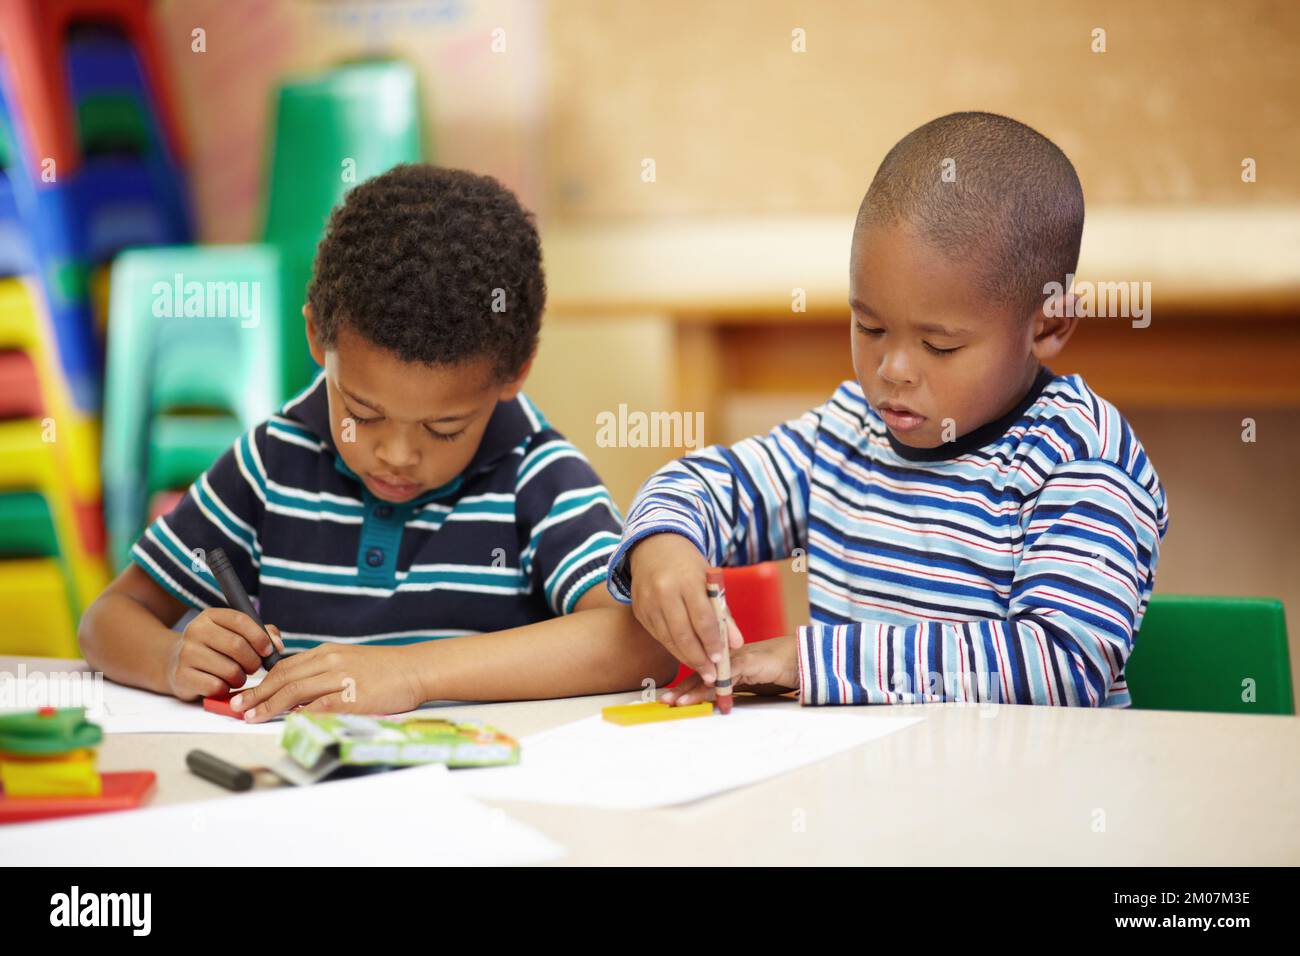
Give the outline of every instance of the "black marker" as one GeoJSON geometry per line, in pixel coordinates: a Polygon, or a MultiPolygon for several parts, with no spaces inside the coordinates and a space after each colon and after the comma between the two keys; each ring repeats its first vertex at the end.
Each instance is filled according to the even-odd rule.
{"type": "Polygon", "coordinates": [[[223,549],[215,548],[208,553],[208,566],[223,594],[229,607],[252,618],[264,632],[271,642],[272,650],[270,655],[261,658],[262,667],[268,672],[281,658],[274,641],[265,627],[240,581],[223,549]]]}
{"type": "Polygon", "coordinates": [[[187,765],[192,772],[201,777],[232,791],[247,791],[253,787],[253,772],[229,763],[207,752],[198,749],[189,751],[186,758],[187,765]]]}

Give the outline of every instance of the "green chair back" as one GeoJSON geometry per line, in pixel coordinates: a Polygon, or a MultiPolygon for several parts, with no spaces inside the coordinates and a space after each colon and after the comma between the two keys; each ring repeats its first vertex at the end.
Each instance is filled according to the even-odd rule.
{"type": "Polygon", "coordinates": [[[1150,600],[1126,668],[1126,676],[1134,708],[1262,714],[1295,714],[1283,602],[1271,598],[1155,595],[1150,600]]]}
{"type": "Polygon", "coordinates": [[[0,491],[0,558],[31,557],[57,557],[61,552],[50,507],[43,494],[35,491],[0,491]]]}
{"type": "Polygon", "coordinates": [[[138,156],[149,154],[152,147],[150,126],[142,104],[134,95],[127,93],[105,93],[88,96],[77,105],[77,125],[83,151],[88,154],[115,151],[126,151],[138,156]]]}
{"type": "MultiPolygon", "coordinates": [[[[157,414],[201,397],[213,399],[245,431],[268,417],[293,393],[283,380],[284,325],[282,321],[281,260],[276,248],[261,245],[178,247],[132,250],[122,253],[113,263],[110,290],[102,470],[110,560],[115,568],[122,568],[146,521],[148,494],[170,476],[189,471],[197,455],[172,429],[151,446],[171,457],[150,465],[152,426],[157,414]],[[171,364],[174,356],[189,380],[182,389],[171,364]]],[[[206,449],[211,429],[198,435],[193,443],[206,449]]],[[[211,424],[200,421],[200,431],[211,424]]]]}
{"type": "Polygon", "coordinates": [[[285,377],[296,389],[306,386],[317,372],[302,335],[301,307],[305,301],[315,253],[331,211],[352,186],[405,162],[419,162],[423,158],[420,103],[416,74],[408,64],[398,61],[365,61],[345,64],[283,83],[278,92],[271,142],[264,240],[280,247],[284,263],[285,323],[297,331],[297,343],[285,353],[285,377]]]}

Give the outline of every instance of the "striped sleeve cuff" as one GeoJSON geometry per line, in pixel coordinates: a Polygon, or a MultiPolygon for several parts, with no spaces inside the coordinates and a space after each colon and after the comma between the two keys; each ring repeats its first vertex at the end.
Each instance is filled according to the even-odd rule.
{"type": "Polygon", "coordinates": [[[631,604],[631,573],[628,558],[629,552],[641,539],[657,533],[675,533],[687,538],[707,559],[707,549],[702,539],[681,523],[662,521],[634,521],[625,530],[623,537],[608,566],[608,590],[615,599],[625,604],[631,604]]]}
{"type": "Polygon", "coordinates": [[[615,532],[598,532],[560,562],[545,586],[545,593],[548,604],[555,614],[562,615],[573,613],[579,600],[593,587],[599,584],[605,578],[610,557],[617,546],[619,538],[615,532]]]}
{"type": "Polygon", "coordinates": [[[131,560],[169,593],[190,607],[204,609],[215,604],[224,606],[224,600],[214,578],[208,570],[203,556],[189,552],[180,543],[168,525],[165,516],[157,519],[138,540],[130,552],[131,560]]]}
{"type": "Polygon", "coordinates": [[[806,625],[798,628],[797,648],[801,703],[805,705],[846,705],[893,702],[892,698],[883,686],[882,677],[887,668],[886,664],[863,655],[867,647],[879,647],[878,628],[890,626],[871,623],[853,623],[834,625],[806,625]]]}

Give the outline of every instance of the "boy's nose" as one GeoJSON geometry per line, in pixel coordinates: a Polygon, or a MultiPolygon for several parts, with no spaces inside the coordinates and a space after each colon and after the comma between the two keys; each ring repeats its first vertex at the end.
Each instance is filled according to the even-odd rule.
{"type": "Polygon", "coordinates": [[[376,458],[388,467],[399,469],[410,467],[418,463],[418,454],[413,443],[403,438],[397,437],[390,437],[377,444],[375,450],[376,458]]]}
{"type": "Polygon", "coordinates": [[[901,351],[895,350],[885,355],[882,359],[878,372],[881,378],[891,384],[901,386],[915,384],[915,371],[901,351]]]}

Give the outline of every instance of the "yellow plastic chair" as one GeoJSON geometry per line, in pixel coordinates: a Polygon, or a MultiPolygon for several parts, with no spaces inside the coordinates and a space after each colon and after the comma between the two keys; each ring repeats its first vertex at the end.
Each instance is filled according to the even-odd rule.
{"type": "Polygon", "coordinates": [[[43,318],[45,313],[43,295],[27,279],[11,277],[0,279],[0,349],[20,349],[29,355],[35,368],[48,416],[55,421],[58,450],[64,465],[70,472],[74,492],[80,501],[97,502],[102,496],[99,463],[100,429],[98,419],[75,410],[70,393],[51,345],[52,337],[43,318]]]}
{"type": "Polygon", "coordinates": [[[12,655],[71,658],[80,657],[76,636],[76,625],[65,572],[59,560],[44,558],[0,561],[0,614],[4,615],[5,625],[0,631],[0,653],[12,655]]]}
{"type": "MultiPolygon", "coordinates": [[[[48,504],[59,546],[59,561],[65,569],[71,585],[74,613],[79,615],[107,584],[107,568],[103,557],[91,554],[83,545],[75,508],[71,476],[62,465],[57,447],[60,440],[56,424],[53,432],[39,419],[0,420],[0,492],[35,492],[41,494],[48,504]]],[[[0,615],[7,615],[11,608],[0,604],[0,615]]]]}

